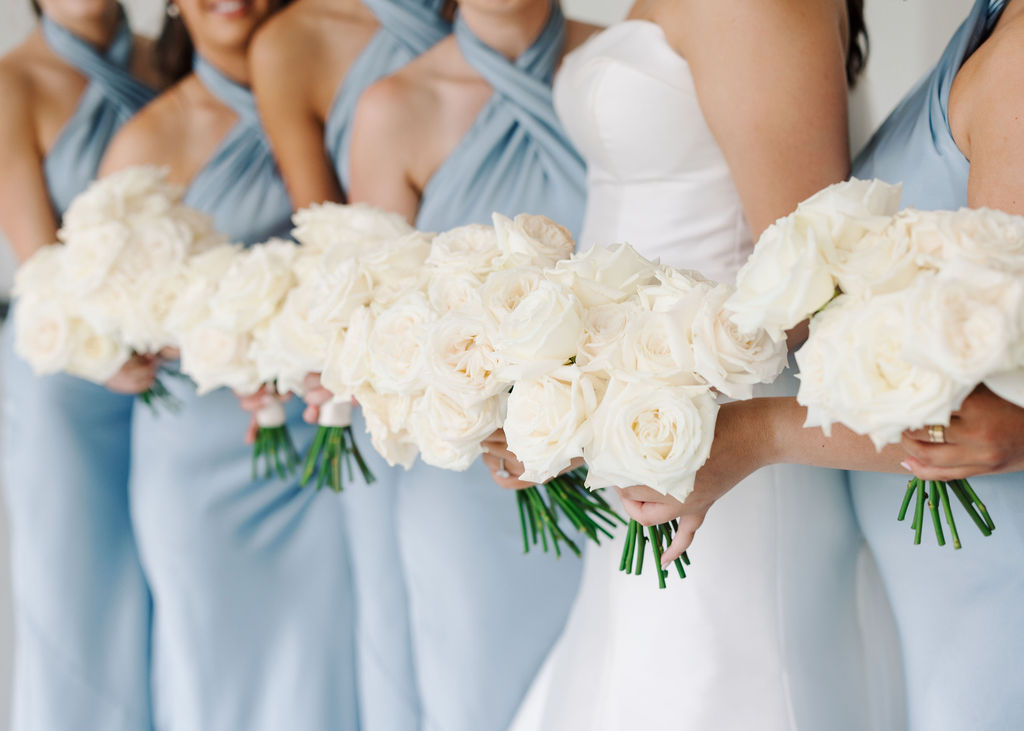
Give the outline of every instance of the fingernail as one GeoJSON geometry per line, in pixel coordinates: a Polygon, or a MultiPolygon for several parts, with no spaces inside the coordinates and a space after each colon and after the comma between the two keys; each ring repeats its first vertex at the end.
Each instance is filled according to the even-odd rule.
{"type": "Polygon", "coordinates": [[[908,472],[912,472],[912,469],[910,465],[907,461],[901,461],[900,466],[908,472]]]}

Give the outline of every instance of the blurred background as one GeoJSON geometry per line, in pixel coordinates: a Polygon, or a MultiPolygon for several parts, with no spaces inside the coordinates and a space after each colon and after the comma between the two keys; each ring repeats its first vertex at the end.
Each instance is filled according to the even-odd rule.
{"type": "MultiPolygon", "coordinates": [[[[850,109],[852,149],[856,152],[899,99],[937,59],[953,31],[967,15],[973,0],[865,0],[867,21],[870,37],[870,54],[867,70],[852,95],[850,109]]],[[[0,503],[0,729],[6,729],[8,721],[12,643],[12,627],[6,523],[0,503]]],[[[12,48],[30,31],[34,22],[29,0],[0,0],[0,56],[12,48]]],[[[623,18],[634,0],[561,0],[566,13],[570,17],[604,25],[623,18]]],[[[163,0],[122,0],[134,28],[143,33],[154,35],[159,31],[165,7],[163,0]]],[[[6,300],[13,279],[14,261],[7,244],[0,235],[0,299],[6,300]]]]}

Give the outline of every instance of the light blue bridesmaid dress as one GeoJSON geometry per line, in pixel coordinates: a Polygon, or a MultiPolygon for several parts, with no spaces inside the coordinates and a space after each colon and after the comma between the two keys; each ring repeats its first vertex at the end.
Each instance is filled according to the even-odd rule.
{"type": "MultiPolygon", "coordinates": [[[[487,731],[506,728],[544,658],[562,630],[578,586],[582,562],[570,555],[559,559],[536,550],[524,556],[514,493],[499,489],[479,459],[464,474],[441,470],[419,463],[400,477],[398,513],[402,559],[408,582],[415,658],[424,711],[424,728],[433,731],[487,731]]],[[[551,15],[536,42],[513,63],[481,42],[459,18],[453,31],[463,56],[495,90],[458,146],[425,187],[416,227],[437,232],[467,223],[490,223],[493,210],[509,215],[525,212],[544,214],[578,232],[584,208],[585,168],[562,130],[552,106],[551,81],[565,38],[565,22],[557,3],[552,3],[551,15]]]]}
{"type": "MultiPolygon", "coordinates": [[[[1024,649],[1024,473],[971,478],[971,482],[989,510],[998,529],[989,538],[981,535],[956,501],[953,505],[963,548],[938,547],[928,524],[919,546],[913,545],[909,521],[897,522],[896,514],[906,487],[906,477],[867,473],[849,473],[856,514],[876,559],[893,607],[903,652],[909,728],[913,731],[941,729],[983,729],[997,731],[1024,728],[1024,674],[1019,670],[1024,649]]],[[[891,114],[853,164],[855,176],[903,183],[903,205],[924,209],[955,209],[966,206],[969,164],[955,144],[949,127],[948,106],[951,83],[963,63],[986,38],[1006,3],[978,0],[967,20],[955,34],[935,69],[920,82],[891,114]]]]}
{"type": "MultiPolygon", "coordinates": [[[[142,730],[151,729],[149,698],[150,601],[130,523],[128,495],[129,450],[133,397],[114,394],[101,386],[63,374],[39,378],[13,352],[13,327],[8,324],[3,337],[3,482],[9,520],[16,636],[12,723],[13,731],[142,730]]],[[[72,115],[44,160],[45,177],[54,212],[59,216],[95,176],[104,151],[115,131],[155,94],[128,73],[134,38],[123,20],[111,45],[103,53],[44,16],[41,33],[53,51],[90,80],[72,115]]]]}
{"type": "MultiPolygon", "coordinates": [[[[357,611],[357,639],[360,716],[363,727],[371,731],[418,729],[423,723],[409,631],[408,601],[405,576],[399,556],[395,512],[397,479],[402,468],[388,466],[372,447],[360,408],[353,409],[353,432],[362,454],[370,463],[376,481],[368,487],[358,477],[342,495],[348,526],[357,611]]],[[[344,190],[348,187],[352,122],[359,97],[369,85],[402,67],[449,34],[452,26],[441,18],[439,0],[362,0],[378,19],[380,27],[353,63],[338,90],[325,125],[325,146],[344,190]]]]}
{"type": "MultiPolygon", "coordinates": [[[[300,488],[295,480],[251,479],[251,448],[242,442],[249,418],[227,388],[198,398],[192,386],[175,382],[166,384],[184,404],[178,413],[153,413],[138,403],[134,416],[131,482],[134,520],[141,558],[153,593],[153,714],[156,727],[173,731],[279,731],[286,729],[347,731],[358,727],[353,638],[354,615],[346,535],[341,503],[333,493],[300,488]]],[[[186,202],[213,216],[217,228],[235,240],[251,244],[288,231],[291,206],[258,119],[252,95],[199,58],[194,69],[203,86],[238,114],[237,122],[187,189],[186,202]]],[[[301,403],[293,399],[288,405],[288,425],[297,448],[303,452],[310,444],[314,429],[301,421],[301,403]]]]}

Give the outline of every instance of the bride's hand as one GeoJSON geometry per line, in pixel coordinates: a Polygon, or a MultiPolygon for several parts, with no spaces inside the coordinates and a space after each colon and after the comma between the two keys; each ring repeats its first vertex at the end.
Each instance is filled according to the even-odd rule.
{"type": "Polygon", "coordinates": [[[697,531],[703,523],[711,503],[699,503],[688,498],[685,502],[681,502],[670,496],[664,495],[646,486],[633,486],[625,488],[617,488],[624,508],[632,519],[645,526],[659,525],[678,519],[678,528],[669,547],[662,554],[662,566],[666,567],[688,549],[697,531]]]}
{"type": "Polygon", "coordinates": [[[931,443],[928,428],[904,432],[901,444],[908,455],[905,465],[916,477],[928,480],[948,480],[965,478],[980,474],[1024,469],[1024,409],[997,396],[984,386],[980,386],[963,403],[960,409],[952,415],[950,425],[944,429],[945,443],[931,443]]]}
{"type": "Polygon", "coordinates": [[[104,384],[112,391],[124,394],[139,394],[151,387],[156,379],[157,372],[161,363],[161,358],[153,354],[135,354],[120,369],[120,370],[104,384]]]}

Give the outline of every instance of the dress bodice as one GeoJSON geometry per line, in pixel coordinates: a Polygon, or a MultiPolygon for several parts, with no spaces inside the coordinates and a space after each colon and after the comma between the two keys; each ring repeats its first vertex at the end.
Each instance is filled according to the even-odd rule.
{"type": "Polygon", "coordinates": [[[1006,4],[1005,0],[976,0],[971,13],[954,35],[936,66],[924,77],[893,111],[854,161],[853,174],[861,178],[879,178],[891,183],[903,183],[902,204],[924,210],[955,209],[967,205],[967,190],[969,163],[955,143],[948,119],[949,95],[955,76],[965,61],[986,39],[1006,4]]]}
{"type": "Polygon", "coordinates": [[[551,84],[565,38],[565,19],[557,2],[553,2],[547,23],[534,43],[512,62],[475,36],[460,16],[455,22],[454,35],[464,59],[495,89],[466,134],[425,185],[416,224],[421,230],[438,231],[469,223],[490,223],[493,211],[512,216],[522,212],[549,216],[578,235],[585,194],[585,167],[558,120],[553,107],[551,84]]]}
{"type": "Polygon", "coordinates": [[[433,46],[450,32],[450,24],[441,17],[442,0],[361,0],[375,15],[380,25],[377,31],[353,63],[335,94],[324,128],[325,146],[343,189],[347,190],[349,182],[349,148],[352,131],[352,123],[359,97],[375,81],[394,72],[433,46]]]}
{"type": "Polygon", "coordinates": [[[211,93],[235,112],[238,120],[188,187],[183,201],[212,217],[217,230],[237,242],[251,244],[287,234],[290,228],[291,203],[272,154],[269,142],[261,125],[253,96],[249,89],[231,80],[202,58],[196,56],[194,70],[199,80],[211,93]]]}
{"type": "Polygon", "coordinates": [[[702,271],[707,277],[731,282],[753,246],[727,163],[703,116],[688,63],[670,47],[659,25],[643,20],[630,20],[615,25],[597,35],[566,57],[554,83],[555,107],[572,140],[588,164],[588,197],[580,247],[626,241],[647,257],[660,257],[663,263],[702,271]]]}
{"type": "Polygon", "coordinates": [[[155,96],[155,92],[131,75],[128,70],[132,55],[133,39],[131,31],[122,15],[122,21],[110,46],[103,53],[46,16],[42,17],[41,24],[44,40],[57,55],[87,77],[89,82],[69,120],[65,123],[43,163],[45,176],[52,206],[58,217],[67,209],[72,199],[94,179],[105,151],[115,132],[143,106],[155,96]]]}

